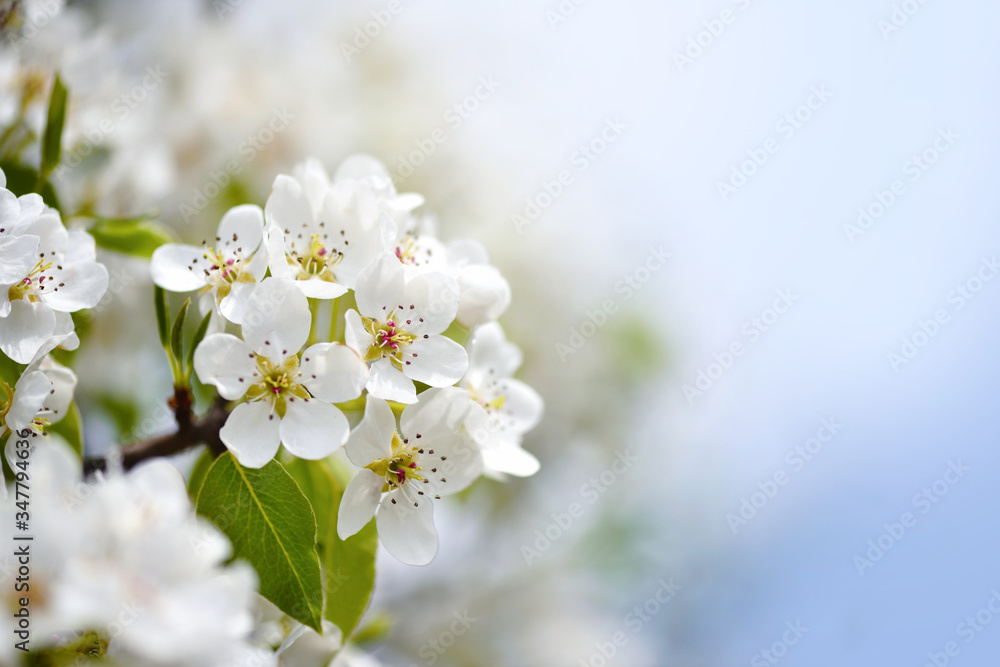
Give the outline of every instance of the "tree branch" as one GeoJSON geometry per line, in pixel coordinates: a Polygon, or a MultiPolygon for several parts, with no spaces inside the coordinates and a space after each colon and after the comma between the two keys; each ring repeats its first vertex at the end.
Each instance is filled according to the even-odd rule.
{"type": "MultiPolygon", "coordinates": [[[[174,455],[200,444],[205,444],[217,456],[227,450],[218,435],[227,418],[229,413],[226,407],[226,401],[219,399],[205,415],[199,419],[195,419],[192,412],[192,400],[189,390],[184,387],[177,387],[169,402],[179,428],[172,434],[130,444],[122,449],[122,466],[127,470],[147,459],[174,455]]],[[[83,475],[106,469],[108,459],[104,456],[86,457],[83,461],[83,475]]]]}

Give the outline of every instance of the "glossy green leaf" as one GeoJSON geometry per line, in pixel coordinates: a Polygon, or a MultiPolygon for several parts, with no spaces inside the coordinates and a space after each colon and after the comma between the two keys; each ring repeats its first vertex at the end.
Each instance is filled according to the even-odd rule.
{"type": "Polygon", "coordinates": [[[155,250],[162,245],[176,241],[173,234],[165,227],[156,222],[144,218],[121,220],[98,218],[87,230],[93,236],[97,245],[105,249],[143,258],[150,258],[155,250]]]}
{"type": "Polygon", "coordinates": [[[58,164],[61,158],[61,145],[68,95],[60,77],[56,75],[51,92],[46,123],[42,145],[42,156],[40,170],[39,186],[43,185],[48,176],[58,164]]]}
{"type": "MultiPolygon", "coordinates": [[[[191,299],[187,298],[181,307],[175,319],[172,327],[170,340],[171,352],[179,367],[184,358],[183,349],[183,329],[191,299]]],[[[184,371],[181,367],[179,370],[184,371]]]]}
{"type": "Polygon", "coordinates": [[[308,461],[294,458],[287,465],[288,472],[295,478],[303,492],[311,500],[317,518],[319,551],[325,574],[326,609],[324,617],[338,626],[346,638],[354,631],[368,606],[374,588],[375,572],[375,559],[378,541],[374,520],[370,522],[360,531],[346,540],[341,540],[337,533],[337,520],[340,501],[351,474],[334,459],[326,461],[308,461]]]}
{"type": "Polygon", "coordinates": [[[169,345],[169,317],[165,291],[157,284],[154,288],[154,297],[159,337],[162,346],[167,350],[169,345]]]}
{"type": "Polygon", "coordinates": [[[233,546],[234,557],[245,559],[256,569],[260,582],[260,593],[291,617],[322,633],[323,588],[320,564],[317,549],[317,533],[315,516],[309,502],[294,480],[278,462],[272,461],[260,469],[244,469],[228,451],[218,458],[207,472],[196,502],[196,511],[211,521],[228,536],[233,546]]]}

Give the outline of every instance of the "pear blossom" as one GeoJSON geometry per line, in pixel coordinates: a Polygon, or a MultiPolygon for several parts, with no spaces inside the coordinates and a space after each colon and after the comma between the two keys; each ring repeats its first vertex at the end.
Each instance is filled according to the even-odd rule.
{"type": "MultiPolygon", "coordinates": [[[[144,463],[125,474],[115,470],[87,485],[80,478],[78,458],[65,445],[55,442],[31,454],[32,505],[31,526],[33,536],[31,594],[32,650],[72,644],[82,632],[94,632],[95,645],[116,663],[160,667],[216,667],[248,653],[247,639],[253,627],[252,606],[258,581],[250,565],[240,562],[224,567],[232,552],[228,539],[212,525],[194,514],[182,475],[163,458],[144,463]],[[196,541],[205,547],[191,548],[196,541]]],[[[11,531],[17,509],[12,498],[1,506],[4,530],[11,531]]],[[[6,608],[15,608],[17,592],[9,585],[0,590],[0,600],[6,608]]],[[[0,629],[11,637],[15,618],[6,613],[0,629]]],[[[11,657],[0,655],[3,665],[11,657]]]]}
{"type": "Polygon", "coordinates": [[[423,273],[406,279],[403,267],[393,254],[383,253],[359,275],[355,295],[358,309],[346,311],[345,342],[372,364],[367,389],[372,396],[404,403],[415,403],[417,398],[414,380],[436,387],[451,386],[461,378],[469,365],[465,349],[453,340],[441,335],[453,321],[458,308],[459,289],[456,281],[443,273],[423,273]]]}
{"type": "Polygon", "coordinates": [[[378,178],[365,158],[358,157],[346,161],[332,183],[321,165],[316,160],[309,160],[295,170],[295,176],[277,175],[265,208],[272,276],[292,279],[307,297],[322,299],[337,298],[354,287],[359,273],[380,253],[389,250],[398,229],[393,215],[402,216],[423,200],[396,196],[390,180],[378,178]]]}
{"type": "Polygon", "coordinates": [[[259,206],[246,204],[232,208],[221,219],[214,243],[205,243],[202,248],[184,244],[166,244],[157,248],[151,259],[150,269],[153,281],[164,289],[177,292],[201,290],[203,312],[218,312],[235,324],[241,323],[248,298],[256,283],[262,280],[267,269],[267,247],[263,242],[264,216],[259,206]]]}
{"type": "Polygon", "coordinates": [[[539,461],[521,447],[522,435],[536,426],[542,415],[544,407],[542,398],[528,385],[512,377],[523,361],[521,351],[515,344],[507,342],[502,328],[495,322],[477,327],[468,344],[470,362],[468,371],[459,383],[466,391],[471,403],[465,423],[466,429],[481,447],[486,471],[492,475],[507,473],[517,476],[530,476],[539,470],[539,461]]]}
{"type": "Polygon", "coordinates": [[[257,286],[248,299],[242,330],[243,339],[223,332],[206,336],[195,351],[194,368],[202,382],[214,385],[222,397],[228,400],[247,399],[233,410],[220,432],[221,439],[243,466],[259,469],[273,458],[282,443],[293,455],[306,459],[321,459],[345,443],[349,432],[347,418],[332,404],[354,399],[360,395],[368,378],[368,369],[359,355],[345,345],[334,343],[317,343],[299,354],[309,335],[311,320],[307,299],[290,280],[268,277],[257,286]]]}
{"type": "Polygon", "coordinates": [[[418,221],[413,221],[408,227],[402,228],[394,244],[393,252],[405,268],[407,276],[428,272],[443,272],[457,280],[460,290],[459,306],[456,318],[464,327],[471,329],[485,322],[494,321],[505,312],[511,301],[511,291],[508,283],[497,268],[491,265],[487,251],[479,242],[468,239],[454,241],[446,245],[440,242],[434,234],[436,223],[432,217],[426,215],[418,221]]]}
{"type": "Polygon", "coordinates": [[[407,406],[402,412],[398,431],[392,410],[384,400],[368,396],[363,421],[353,430],[345,450],[351,462],[361,468],[346,487],[338,512],[338,533],[343,540],[356,533],[375,515],[379,538],[386,550],[404,564],[418,565],[428,564],[436,555],[438,544],[437,533],[434,525],[432,499],[461,491],[474,481],[482,471],[482,459],[474,441],[460,430],[465,414],[462,402],[454,400],[464,392],[457,388],[429,389],[421,395],[420,402],[407,406]]]}
{"type": "MultiPolygon", "coordinates": [[[[69,313],[96,306],[108,287],[109,277],[106,268],[96,261],[96,250],[93,238],[84,231],[76,230],[68,231],[63,225],[57,210],[45,206],[37,196],[25,196],[15,200],[0,190],[0,233],[29,238],[28,245],[38,242],[30,263],[20,262],[10,270],[0,269],[0,350],[17,363],[30,363],[53,337],[72,329],[69,313]]],[[[78,343],[74,335],[65,334],[62,343],[65,348],[78,343]]]]}
{"type": "Polygon", "coordinates": [[[497,268],[490,264],[488,253],[480,243],[470,240],[461,240],[450,243],[447,247],[447,257],[461,292],[456,320],[470,330],[481,324],[494,321],[504,313],[511,303],[511,292],[509,284],[497,268]]]}

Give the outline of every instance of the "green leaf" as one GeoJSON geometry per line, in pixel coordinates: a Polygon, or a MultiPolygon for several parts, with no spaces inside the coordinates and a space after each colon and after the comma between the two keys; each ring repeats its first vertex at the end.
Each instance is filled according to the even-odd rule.
{"type": "Polygon", "coordinates": [[[228,451],[218,458],[206,474],[196,502],[196,510],[220,528],[232,541],[234,557],[246,559],[257,571],[260,581],[260,593],[289,616],[322,633],[323,587],[319,558],[316,549],[317,534],[315,516],[309,502],[293,479],[278,462],[272,461],[260,469],[244,469],[228,451]]]}
{"type": "Polygon", "coordinates": [[[195,333],[188,351],[187,358],[187,372],[189,379],[193,368],[193,359],[196,348],[205,337],[212,313],[210,312],[204,316],[195,333]]]}
{"type": "Polygon", "coordinates": [[[60,78],[57,74],[51,91],[46,124],[42,145],[42,154],[39,178],[39,186],[42,185],[59,162],[61,157],[61,143],[67,104],[67,91],[60,78]]]}
{"type": "Polygon", "coordinates": [[[82,417],[75,401],[70,404],[68,411],[61,420],[45,428],[47,432],[55,433],[64,438],[76,453],[82,457],[84,449],[82,417]]]}
{"type": "Polygon", "coordinates": [[[213,453],[207,446],[203,450],[196,460],[191,472],[188,483],[189,496],[194,500],[198,498],[198,496],[208,472],[215,460],[213,453]]]}
{"type": "MultiPolygon", "coordinates": [[[[190,302],[190,298],[188,298],[181,307],[174,321],[171,333],[170,343],[172,355],[180,367],[184,357],[183,352],[183,328],[190,302]]],[[[183,368],[178,369],[183,373],[183,368]]]]}
{"type": "Polygon", "coordinates": [[[360,531],[346,540],[341,540],[337,533],[337,520],[340,501],[351,474],[336,461],[310,461],[294,459],[287,463],[287,471],[295,478],[303,492],[311,500],[317,518],[319,551],[325,574],[326,609],[324,617],[339,627],[346,639],[354,631],[368,606],[374,588],[375,572],[375,559],[378,543],[375,522],[371,521],[360,531]]]}
{"type": "Polygon", "coordinates": [[[169,338],[168,311],[165,291],[157,284],[154,288],[154,297],[159,337],[161,344],[165,349],[169,349],[169,338]]]}
{"type": "Polygon", "coordinates": [[[175,237],[166,227],[146,218],[127,219],[121,220],[117,219],[97,218],[88,230],[99,247],[130,255],[148,259],[159,246],[176,241],[175,237]]]}

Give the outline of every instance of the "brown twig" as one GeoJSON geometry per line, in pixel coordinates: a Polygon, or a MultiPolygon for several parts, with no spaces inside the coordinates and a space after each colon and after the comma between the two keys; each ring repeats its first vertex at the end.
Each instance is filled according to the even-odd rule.
{"type": "MultiPolygon", "coordinates": [[[[206,414],[197,420],[192,413],[192,400],[189,390],[179,386],[169,401],[179,429],[171,434],[131,444],[122,449],[122,466],[127,470],[147,459],[173,455],[200,444],[205,444],[217,457],[226,449],[220,438],[219,433],[229,414],[224,400],[218,400],[206,414]]],[[[107,468],[107,460],[105,456],[86,457],[83,462],[83,470],[85,475],[107,468]]]]}

